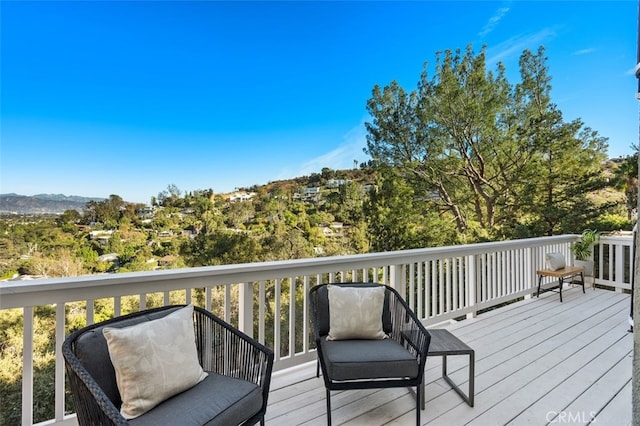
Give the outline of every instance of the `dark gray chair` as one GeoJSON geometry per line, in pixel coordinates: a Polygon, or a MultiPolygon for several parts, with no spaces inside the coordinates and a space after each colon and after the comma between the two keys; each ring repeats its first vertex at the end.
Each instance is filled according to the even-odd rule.
{"type": "MultiPolygon", "coordinates": [[[[334,390],[344,390],[401,387],[416,387],[416,422],[420,425],[421,385],[431,336],[395,289],[385,285],[385,296],[382,316],[383,330],[390,338],[381,340],[326,340],[330,329],[329,316],[329,302],[327,285],[320,285],[310,289],[309,297],[311,316],[315,337],[319,366],[322,370],[326,390],[327,420],[331,426],[331,413],[330,392],[334,390]]],[[[373,287],[381,284],[367,283],[333,284],[348,287],[359,286],[373,287]]]]}
{"type": "Polygon", "coordinates": [[[163,317],[184,306],[168,306],[134,313],[89,326],[70,334],[64,342],[62,349],[79,425],[239,425],[250,425],[264,422],[274,357],[273,352],[202,308],[194,307],[194,329],[199,362],[209,376],[193,387],[168,399],[141,416],[128,421],[120,414],[121,398],[117,387],[114,368],[111,362],[106,341],[102,333],[103,327],[124,327],[163,317]]]}

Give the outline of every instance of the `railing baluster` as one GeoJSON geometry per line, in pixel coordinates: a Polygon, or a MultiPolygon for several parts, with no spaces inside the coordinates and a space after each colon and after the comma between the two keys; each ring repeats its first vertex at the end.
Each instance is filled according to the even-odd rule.
{"type": "MultiPolygon", "coordinates": [[[[624,282],[624,254],[623,256],[624,247],[620,244],[615,244],[615,270],[614,274],[613,281],[618,282],[624,282]]],[[[622,292],[622,288],[618,287],[617,286],[616,291],[618,292],[622,292]]]]}
{"type": "Polygon", "coordinates": [[[309,276],[305,275],[303,279],[303,321],[302,325],[303,331],[303,349],[303,353],[307,353],[309,350],[309,316],[308,302],[309,282],[309,276]]]}
{"type": "Polygon", "coordinates": [[[205,303],[205,309],[209,311],[213,310],[212,309],[212,297],[211,293],[212,289],[209,287],[205,287],[204,289],[205,303]]]}
{"type": "Polygon", "coordinates": [[[280,279],[275,279],[275,292],[274,315],[274,344],[273,348],[274,352],[274,356],[275,362],[281,358],[281,347],[280,343],[281,339],[280,332],[281,326],[280,322],[281,314],[281,283],[280,279]]]}
{"type": "Polygon", "coordinates": [[[290,282],[289,291],[289,356],[292,357],[296,354],[295,347],[295,330],[296,308],[295,304],[296,298],[295,299],[296,294],[297,282],[296,277],[289,277],[290,282]]]}
{"type": "Polygon", "coordinates": [[[121,306],[122,296],[117,296],[115,297],[114,298],[114,317],[117,317],[121,316],[121,306]]]}
{"type": "Polygon", "coordinates": [[[449,293],[449,306],[448,311],[453,311],[457,309],[457,271],[456,273],[457,264],[456,257],[451,257],[447,259],[447,264],[448,286],[450,286],[449,293]]]}
{"type": "MultiPolygon", "coordinates": [[[[476,262],[476,255],[468,255],[467,258],[467,264],[465,269],[467,273],[466,280],[468,286],[466,296],[466,305],[469,307],[475,307],[476,304],[476,290],[479,282],[477,278],[478,278],[478,272],[476,262]]],[[[467,318],[471,318],[475,317],[476,312],[475,308],[471,312],[467,314],[467,318]]]]}
{"type": "Polygon", "coordinates": [[[95,313],[94,312],[94,300],[89,298],[86,302],[86,325],[90,325],[94,324],[95,313]]]}
{"type": "Polygon", "coordinates": [[[266,293],[265,286],[265,281],[260,280],[259,284],[258,311],[259,312],[258,335],[258,339],[260,343],[265,344],[265,325],[266,321],[265,314],[266,293]]]}
{"type": "Polygon", "coordinates": [[[446,291],[447,295],[446,299],[447,311],[448,312],[452,311],[453,307],[453,300],[454,296],[453,291],[454,283],[453,276],[454,258],[446,258],[445,261],[446,271],[445,269],[446,277],[445,281],[446,283],[446,291]]]}
{"type": "Polygon", "coordinates": [[[424,310],[424,299],[423,301],[424,293],[424,287],[422,271],[422,262],[417,262],[416,267],[417,265],[417,312],[418,318],[422,319],[426,317],[424,310]]]}
{"type": "Polygon", "coordinates": [[[238,328],[246,334],[253,337],[253,284],[249,282],[245,282],[240,284],[238,305],[239,303],[238,324],[238,328]]]}
{"type": "Polygon", "coordinates": [[[409,266],[409,294],[408,303],[412,310],[416,311],[415,285],[415,264],[412,262],[409,266]]]}
{"type": "Polygon", "coordinates": [[[23,358],[22,385],[22,426],[29,426],[33,424],[33,355],[34,351],[33,342],[33,324],[34,326],[33,315],[34,310],[32,306],[25,306],[23,309],[23,358]]]}
{"type": "Polygon", "coordinates": [[[226,322],[231,323],[231,285],[225,285],[224,288],[225,293],[224,296],[224,318],[226,322]]]}

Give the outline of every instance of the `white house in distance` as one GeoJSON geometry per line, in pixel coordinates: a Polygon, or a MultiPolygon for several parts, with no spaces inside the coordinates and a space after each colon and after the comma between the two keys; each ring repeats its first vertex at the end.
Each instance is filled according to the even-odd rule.
{"type": "Polygon", "coordinates": [[[235,202],[244,202],[249,201],[255,197],[257,193],[253,192],[235,192],[229,196],[228,201],[232,203],[235,202]]]}
{"type": "Polygon", "coordinates": [[[327,189],[328,188],[337,188],[351,181],[352,180],[346,179],[329,179],[326,184],[327,189]]]}

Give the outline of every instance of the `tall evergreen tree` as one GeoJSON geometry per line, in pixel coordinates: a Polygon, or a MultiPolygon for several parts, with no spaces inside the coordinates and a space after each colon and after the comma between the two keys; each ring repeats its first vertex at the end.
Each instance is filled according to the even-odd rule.
{"type": "Polygon", "coordinates": [[[474,240],[514,237],[519,229],[531,235],[561,231],[593,216],[597,212],[584,194],[602,183],[597,178],[606,148],[606,140],[577,120],[565,124],[559,110],[550,101],[550,82],[543,47],[535,54],[524,50],[520,62],[521,83],[514,86],[507,81],[503,65],[499,63],[493,72],[486,69],[485,47],[476,55],[469,45],[464,53],[448,51],[437,54],[434,76],[429,79],[426,64],[417,90],[408,93],[394,81],[382,89],[376,85],[366,107],[374,120],[367,124],[367,151],[377,163],[395,167],[410,184],[417,198],[431,201],[440,212],[446,212],[455,221],[458,231],[474,240]]]}
{"type": "Polygon", "coordinates": [[[579,232],[599,215],[606,206],[596,206],[588,197],[589,193],[606,185],[602,172],[602,163],[606,157],[606,139],[584,125],[579,118],[567,123],[563,119],[562,113],[551,100],[551,86],[543,47],[535,54],[525,49],[520,59],[520,72],[522,80],[515,88],[515,115],[514,120],[517,124],[516,144],[531,146],[535,153],[534,161],[528,163],[523,185],[513,186],[522,189],[513,201],[518,207],[518,215],[533,235],[550,235],[566,232],[579,232]]]}

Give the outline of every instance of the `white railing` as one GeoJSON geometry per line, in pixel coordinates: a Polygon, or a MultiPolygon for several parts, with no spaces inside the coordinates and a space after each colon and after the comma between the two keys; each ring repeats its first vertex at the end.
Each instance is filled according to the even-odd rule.
{"type": "Polygon", "coordinates": [[[633,274],[633,265],[632,261],[633,249],[633,238],[629,235],[613,235],[603,237],[594,251],[594,274],[595,284],[614,288],[618,291],[627,290],[631,290],[631,282],[633,274]]]}
{"type": "MultiPolygon", "coordinates": [[[[34,421],[34,310],[42,306],[55,306],[55,409],[54,418],[48,422],[63,423],[76,420],[65,411],[65,372],[60,347],[68,328],[69,306],[83,305],[86,324],[94,323],[98,304],[107,301],[117,316],[126,313],[133,300],[134,309],[143,309],[152,305],[176,303],[194,303],[202,305],[275,350],[275,370],[280,370],[314,360],[315,354],[308,316],[307,301],[308,290],[317,283],[370,281],[388,284],[399,291],[426,325],[476,315],[479,311],[532,294],[537,287],[536,270],[544,267],[544,252],[561,251],[571,260],[569,248],[576,235],[550,237],[368,254],[147,272],[103,275],[4,283],[0,284],[0,310],[20,308],[23,315],[22,425],[31,425],[34,421]]],[[[631,288],[629,282],[624,280],[631,274],[631,237],[605,237],[596,251],[596,283],[623,289],[631,288]]]]}

